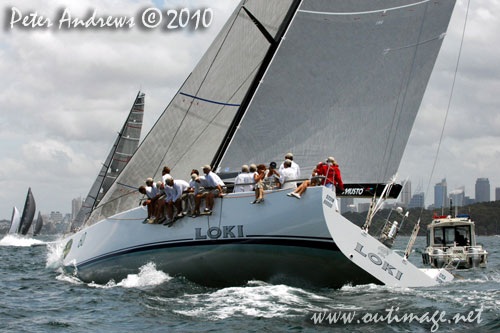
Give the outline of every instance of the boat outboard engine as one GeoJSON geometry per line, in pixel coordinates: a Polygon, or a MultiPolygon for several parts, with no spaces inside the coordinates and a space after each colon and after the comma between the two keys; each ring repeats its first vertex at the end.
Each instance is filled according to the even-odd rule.
{"type": "Polygon", "coordinates": [[[468,262],[471,267],[476,268],[480,266],[481,258],[480,254],[478,249],[472,247],[468,249],[468,253],[467,258],[468,256],[468,262]]]}
{"type": "Polygon", "coordinates": [[[443,267],[445,262],[444,258],[444,254],[443,250],[439,249],[434,249],[432,252],[432,265],[437,268],[441,268],[443,267]]]}

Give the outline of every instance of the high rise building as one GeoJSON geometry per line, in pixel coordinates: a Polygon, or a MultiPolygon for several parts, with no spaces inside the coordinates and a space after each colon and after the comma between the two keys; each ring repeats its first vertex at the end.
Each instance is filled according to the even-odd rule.
{"type": "Polygon", "coordinates": [[[50,220],[54,222],[55,223],[60,223],[63,219],[63,214],[58,211],[51,211],[50,216],[50,220]]]}
{"type": "Polygon", "coordinates": [[[340,199],[340,213],[343,214],[349,212],[354,212],[356,211],[356,207],[354,204],[354,199],[352,198],[345,198],[345,197],[340,199]]]}
{"type": "Polygon", "coordinates": [[[72,201],[72,205],[71,220],[74,220],[75,218],[82,206],[83,202],[81,197],[77,197],[79,198],[74,198],[72,201]]]}
{"type": "Polygon", "coordinates": [[[405,184],[403,188],[400,196],[401,200],[401,205],[405,207],[408,207],[410,203],[411,199],[411,181],[408,180],[405,184]]]}
{"type": "Polygon", "coordinates": [[[445,178],[440,182],[434,185],[434,207],[435,209],[448,207],[448,206],[447,183],[445,178]]]}
{"type": "Polygon", "coordinates": [[[409,206],[409,208],[419,208],[424,207],[425,203],[425,197],[424,192],[419,192],[421,193],[415,193],[412,197],[409,206]]]}
{"type": "Polygon", "coordinates": [[[369,203],[358,203],[358,212],[360,213],[367,212],[369,210],[370,206],[371,203],[367,202],[369,203]]]}
{"type": "Polygon", "coordinates": [[[495,201],[496,201],[500,200],[500,187],[496,187],[495,190],[495,201]]]}
{"type": "Polygon", "coordinates": [[[479,178],[476,180],[475,189],[475,200],[477,203],[482,202],[486,202],[490,201],[490,186],[489,179],[487,178],[479,178]]]}
{"type": "Polygon", "coordinates": [[[461,207],[465,205],[465,187],[461,187],[449,193],[449,197],[452,201],[452,203],[454,206],[461,207]]]}

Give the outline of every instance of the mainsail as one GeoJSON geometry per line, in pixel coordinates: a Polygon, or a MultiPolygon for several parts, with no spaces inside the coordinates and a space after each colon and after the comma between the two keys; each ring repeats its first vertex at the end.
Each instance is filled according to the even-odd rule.
{"type": "Polygon", "coordinates": [[[285,153],[292,151],[302,170],[312,170],[316,163],[333,154],[341,167],[344,181],[386,183],[397,170],[452,13],[455,1],[380,0],[376,1],[356,0],[304,0],[248,108],[227,150],[218,164],[220,171],[238,171],[242,164],[281,161],[285,153]]]}
{"type": "Polygon", "coordinates": [[[144,113],[145,94],[139,92],[133,104],[128,116],[109,153],[79,212],[71,224],[71,231],[75,231],[82,225],[89,215],[94,207],[98,205],[100,201],[109,189],[114,181],[130,160],[139,145],[144,113]]]}
{"type": "Polygon", "coordinates": [[[20,218],[20,214],[16,206],[15,208],[14,206],[11,221],[11,223],[8,234],[13,234],[18,232],[21,219],[20,218]]]}
{"type": "Polygon", "coordinates": [[[193,71],[169,104],[126,167],[91,216],[91,222],[95,222],[103,218],[137,206],[138,201],[130,187],[137,187],[144,182],[145,177],[160,177],[162,165],[167,165],[171,168],[173,177],[187,178],[191,169],[210,163],[225,137],[227,131],[254,83],[257,74],[264,71],[269,57],[268,51],[275,46],[269,38],[278,40],[295,9],[294,5],[298,1],[286,0],[278,1],[257,0],[253,1],[242,1],[193,71]],[[241,7],[244,3],[246,10],[241,7]],[[259,21],[253,20],[252,16],[259,21]]]}
{"type": "Polygon", "coordinates": [[[31,188],[29,188],[26,199],[18,231],[18,233],[21,233],[22,235],[26,235],[31,226],[31,225],[33,221],[36,209],[36,204],[32,193],[31,188]]]}
{"type": "Polygon", "coordinates": [[[43,219],[40,211],[37,218],[37,219],[33,228],[33,236],[37,236],[40,232],[43,226],[43,219]]]}
{"type": "Polygon", "coordinates": [[[303,170],[311,170],[316,163],[333,154],[341,165],[344,178],[350,182],[374,183],[387,181],[397,170],[451,15],[455,1],[405,0],[321,0],[273,1],[258,0],[242,2],[146,138],[129,164],[92,215],[92,223],[136,206],[138,199],[128,187],[138,187],[146,177],[158,177],[163,164],[170,166],[174,177],[186,178],[192,168],[198,168],[209,161],[220,171],[231,172],[250,162],[263,163],[281,160],[286,152],[292,151],[303,170]]]}

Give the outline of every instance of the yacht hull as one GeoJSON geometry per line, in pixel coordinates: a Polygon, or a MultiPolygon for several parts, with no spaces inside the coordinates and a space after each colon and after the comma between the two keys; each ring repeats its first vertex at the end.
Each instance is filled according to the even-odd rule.
{"type": "Polygon", "coordinates": [[[83,281],[105,283],[112,279],[117,281],[131,274],[137,274],[139,267],[153,261],[159,270],[175,276],[182,276],[201,285],[216,286],[238,285],[250,280],[260,280],[276,283],[337,287],[347,284],[381,283],[345,257],[332,239],[325,223],[321,201],[324,187],[310,188],[300,200],[286,196],[286,191],[266,192],[264,204],[252,205],[253,193],[243,194],[232,194],[216,201],[213,215],[194,218],[185,217],[170,226],[141,224],[147,212],[141,207],[113,216],[76,233],[65,239],[64,264],[68,270],[73,270],[83,281]]]}

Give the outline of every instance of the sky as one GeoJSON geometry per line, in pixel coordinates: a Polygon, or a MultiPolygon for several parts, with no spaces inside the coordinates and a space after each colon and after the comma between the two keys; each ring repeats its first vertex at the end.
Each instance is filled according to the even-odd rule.
{"type": "MultiPolygon", "coordinates": [[[[52,211],[71,212],[71,199],[85,197],[139,90],[146,92],[146,100],[143,135],[147,133],[236,6],[238,0],[155,0],[90,0],[74,1],[52,0],[26,0],[16,5],[0,5],[0,161],[0,218],[9,219],[14,205],[22,209],[28,187],[32,188],[39,210],[46,214],[52,211]],[[187,7],[192,9],[211,8],[214,14],[212,24],[204,30],[181,29],[174,31],[132,28],[115,31],[100,29],[74,29],[63,31],[53,28],[20,28],[18,23],[10,30],[11,6],[15,6],[25,15],[36,12],[52,20],[55,27],[62,9],[67,9],[75,17],[84,17],[89,10],[96,9],[98,15],[138,17],[147,8],[173,9],[187,7]]],[[[435,170],[430,177],[450,95],[466,12],[467,1],[458,1],[448,30],[399,169],[399,179],[411,179],[413,191],[426,191],[430,182],[426,203],[432,203],[434,184],[446,177],[449,191],[465,185],[466,194],[474,198],[474,184],[477,177],[489,177],[494,199],[494,187],[500,187],[498,167],[500,163],[500,86],[500,20],[496,14],[500,12],[500,2],[493,0],[473,0],[471,5],[453,97],[435,170]]]]}

